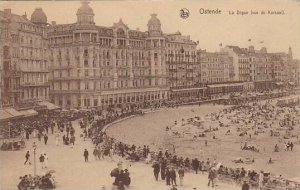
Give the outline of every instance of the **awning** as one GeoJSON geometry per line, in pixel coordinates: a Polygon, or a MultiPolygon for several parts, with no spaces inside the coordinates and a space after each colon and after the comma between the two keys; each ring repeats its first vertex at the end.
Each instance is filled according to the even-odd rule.
{"type": "Polygon", "coordinates": [[[173,89],[170,91],[175,92],[189,91],[193,92],[191,91],[204,90],[207,88],[203,87],[198,87],[196,88],[189,88],[177,89],[173,89]]]}
{"type": "Polygon", "coordinates": [[[284,84],[281,82],[277,82],[276,85],[280,85],[279,86],[284,84]]]}
{"type": "Polygon", "coordinates": [[[231,84],[218,84],[206,85],[210,88],[225,87],[238,86],[242,86],[245,84],[243,83],[233,83],[231,84]]]}
{"type": "Polygon", "coordinates": [[[19,117],[23,116],[23,114],[19,112],[12,108],[3,108],[5,109],[1,109],[0,112],[0,120],[10,119],[19,117]]]}
{"type": "Polygon", "coordinates": [[[14,116],[12,117],[19,117],[23,115],[18,111],[13,108],[7,108],[3,110],[5,110],[5,111],[12,115],[14,116]]]}
{"type": "Polygon", "coordinates": [[[38,115],[38,112],[34,111],[36,110],[31,109],[27,110],[18,111],[24,115],[24,117],[28,117],[38,115]]]}
{"type": "Polygon", "coordinates": [[[0,120],[3,120],[8,119],[13,117],[14,116],[8,113],[4,110],[0,110],[0,120]]]}
{"type": "Polygon", "coordinates": [[[48,110],[53,110],[61,108],[60,107],[53,104],[49,102],[41,101],[43,102],[39,102],[38,105],[45,106],[46,106],[48,110]]]}

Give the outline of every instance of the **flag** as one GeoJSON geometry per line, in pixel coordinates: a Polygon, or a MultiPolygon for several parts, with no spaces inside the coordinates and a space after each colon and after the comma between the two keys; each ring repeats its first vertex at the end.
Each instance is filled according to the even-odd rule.
{"type": "Polygon", "coordinates": [[[222,43],[220,43],[219,46],[222,47],[222,43]]]}
{"type": "Polygon", "coordinates": [[[251,39],[248,39],[249,42],[251,42],[251,39]]]}

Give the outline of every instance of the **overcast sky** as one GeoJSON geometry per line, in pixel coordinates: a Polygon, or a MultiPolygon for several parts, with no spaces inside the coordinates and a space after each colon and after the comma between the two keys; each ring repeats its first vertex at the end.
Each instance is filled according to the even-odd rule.
{"type": "MultiPolygon", "coordinates": [[[[287,52],[290,45],[292,47],[295,58],[300,59],[300,3],[296,1],[260,1],[256,0],[250,1],[241,0],[237,1],[214,0],[210,1],[170,1],[155,0],[153,1],[91,1],[90,5],[94,11],[96,24],[102,26],[111,26],[121,18],[126,25],[132,29],[140,28],[141,31],[145,31],[151,13],[157,13],[162,25],[163,32],[168,33],[179,31],[184,35],[190,35],[194,41],[199,41],[198,48],[205,49],[209,51],[219,51],[219,44],[228,45],[237,45],[241,47],[247,47],[250,45],[254,45],[256,49],[266,46],[269,52],[287,52]],[[237,12],[237,10],[250,12],[251,10],[258,11],[284,11],[284,15],[229,15],[229,11],[237,12]],[[215,15],[201,15],[198,10],[202,8],[205,9],[217,9],[221,10],[221,14],[215,15]],[[189,19],[182,19],[179,15],[179,10],[186,7],[190,13],[189,19]],[[251,38],[251,42],[247,41],[251,38]]],[[[81,5],[79,1],[29,1],[31,2],[19,1],[12,2],[2,1],[0,3],[1,10],[7,8],[11,8],[13,13],[22,15],[26,12],[29,18],[36,7],[41,7],[47,15],[49,24],[53,20],[59,24],[76,22],[76,11],[81,5]]]]}

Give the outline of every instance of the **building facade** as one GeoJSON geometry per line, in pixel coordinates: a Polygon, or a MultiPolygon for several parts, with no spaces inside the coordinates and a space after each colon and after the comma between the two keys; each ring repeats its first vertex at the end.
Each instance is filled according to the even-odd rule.
{"type": "Polygon", "coordinates": [[[174,33],[164,33],[161,28],[161,23],[156,14],[152,14],[147,24],[147,31],[134,30],[129,28],[121,19],[110,27],[97,26],[94,21],[94,13],[88,2],[82,2],[81,6],[77,11],[77,22],[70,24],[47,23],[47,17],[41,8],[36,8],[29,20],[26,14],[21,16],[12,13],[10,9],[0,11],[1,25],[0,24],[1,44],[0,51],[1,105],[8,106],[15,106],[32,102],[48,100],[63,108],[77,108],[119,106],[130,104],[140,105],[152,102],[160,103],[169,99],[179,100],[183,99],[198,98],[212,94],[216,96],[243,90],[253,90],[254,87],[261,90],[270,89],[287,84],[295,87],[299,82],[299,60],[294,60],[291,47],[288,53],[268,53],[266,47],[256,51],[253,46],[246,48],[241,48],[237,46],[226,46],[219,52],[212,53],[197,49],[198,42],[191,40],[189,36],[182,35],[179,31],[174,33]]]}
{"type": "Polygon", "coordinates": [[[200,81],[199,63],[197,57],[197,48],[198,42],[195,42],[190,39],[190,36],[183,36],[179,31],[173,34],[165,34],[165,36],[167,43],[165,54],[166,54],[166,62],[167,68],[168,84],[170,87],[170,98],[174,99],[199,96],[199,95],[203,94],[202,90],[198,88],[200,81]]]}
{"type": "Polygon", "coordinates": [[[206,84],[215,83],[225,83],[230,81],[230,67],[233,63],[233,58],[228,55],[228,53],[220,52],[206,52],[206,50],[199,50],[198,53],[198,58],[200,65],[200,71],[201,75],[200,79],[200,83],[206,84]]]}
{"type": "Polygon", "coordinates": [[[92,9],[87,2],[83,2],[81,7],[77,10],[77,22],[73,24],[59,24],[53,23],[49,26],[48,33],[50,50],[51,74],[51,92],[52,102],[64,108],[75,108],[104,106],[121,105],[133,103],[140,104],[154,101],[159,102],[167,99],[169,90],[167,83],[167,78],[165,57],[166,39],[161,30],[161,25],[157,15],[153,14],[148,22],[148,31],[144,32],[129,29],[121,19],[111,27],[107,27],[97,26],[94,21],[94,14],[92,9]]]}
{"type": "Polygon", "coordinates": [[[1,43],[1,50],[3,56],[1,60],[3,64],[3,83],[2,104],[7,105],[12,105],[14,106],[33,101],[48,100],[49,98],[49,86],[48,77],[49,73],[48,60],[47,28],[47,17],[40,7],[33,12],[31,16],[31,20],[27,19],[26,15],[21,16],[13,14],[9,8],[0,12],[1,16],[1,39],[3,43],[1,43]]]}

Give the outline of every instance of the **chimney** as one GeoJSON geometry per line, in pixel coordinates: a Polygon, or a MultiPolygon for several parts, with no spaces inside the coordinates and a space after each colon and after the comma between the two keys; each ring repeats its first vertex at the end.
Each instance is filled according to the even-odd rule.
{"type": "Polygon", "coordinates": [[[11,9],[4,9],[4,16],[7,17],[11,17],[11,9]]]}
{"type": "Polygon", "coordinates": [[[27,14],[26,11],[24,15],[21,16],[26,19],[27,19],[27,14]]]}

